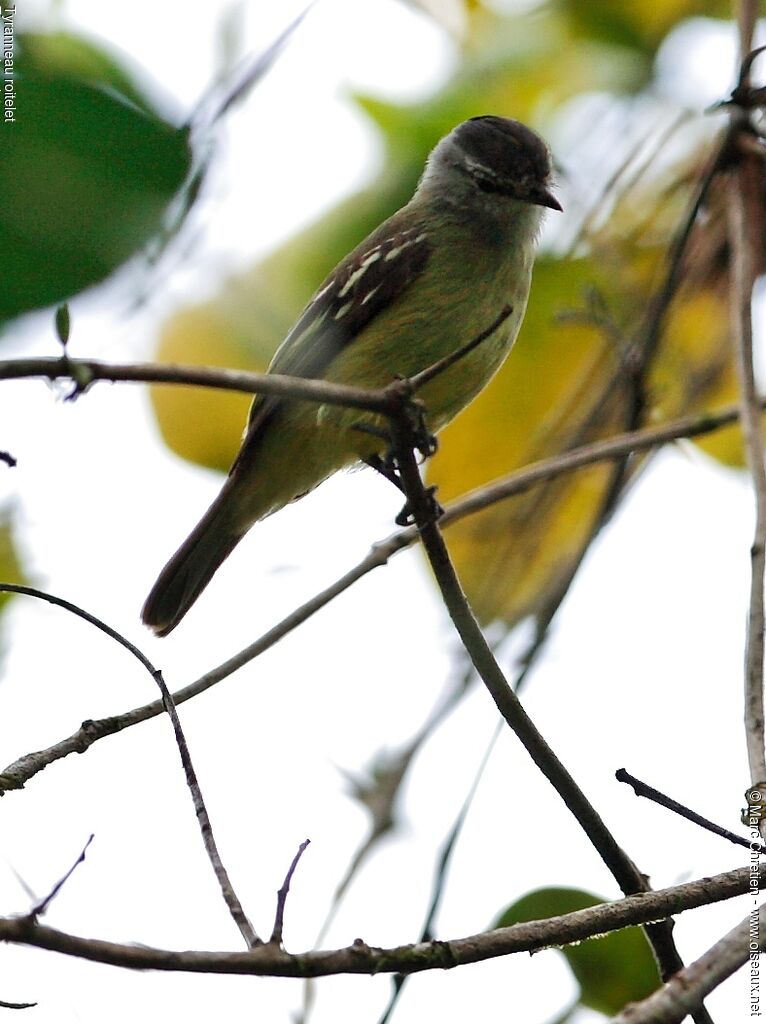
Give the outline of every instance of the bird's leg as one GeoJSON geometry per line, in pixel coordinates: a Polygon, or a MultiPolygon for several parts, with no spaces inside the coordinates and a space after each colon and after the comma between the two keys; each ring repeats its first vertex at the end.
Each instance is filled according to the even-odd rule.
{"type": "MultiPolygon", "coordinates": [[[[429,519],[432,523],[438,521],[444,513],[444,509],[438,501],[435,496],[437,488],[436,485],[431,485],[425,488],[426,495],[429,502],[429,519]]],[[[414,518],[409,498],[395,518],[396,525],[403,527],[414,524],[414,518]]]]}
{"type": "MultiPolygon", "coordinates": [[[[366,424],[357,424],[356,429],[386,440],[389,445],[384,456],[378,453],[365,457],[361,460],[377,472],[406,495],[397,459],[391,441],[390,434],[385,430],[366,424]]],[[[413,431],[414,448],[420,453],[423,461],[436,452],[438,443],[435,437],[427,430],[423,410],[419,409],[417,413],[418,422],[413,431]]],[[[435,497],[436,487],[432,485],[426,489],[431,505],[431,514],[435,522],[443,513],[443,509],[435,497]]],[[[398,526],[410,525],[413,521],[409,499],[394,519],[398,526]]]]}
{"type": "Polygon", "coordinates": [[[404,493],[404,487],[395,464],[387,454],[385,457],[375,453],[364,458],[363,462],[378,473],[404,493]]]}
{"type": "Polygon", "coordinates": [[[387,442],[386,454],[374,453],[362,458],[363,462],[378,473],[404,493],[404,489],[391,448],[392,441],[390,433],[383,428],[366,423],[354,424],[354,429],[387,442]]]}

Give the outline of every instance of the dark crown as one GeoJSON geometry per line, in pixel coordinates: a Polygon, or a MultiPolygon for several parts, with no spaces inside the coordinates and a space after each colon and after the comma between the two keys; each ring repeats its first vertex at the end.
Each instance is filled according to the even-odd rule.
{"type": "Polygon", "coordinates": [[[560,208],[547,191],[551,170],[551,160],[547,146],[535,132],[519,122],[497,116],[485,115],[465,121],[454,130],[453,139],[463,153],[465,160],[463,168],[483,191],[500,193],[514,197],[560,208]]]}

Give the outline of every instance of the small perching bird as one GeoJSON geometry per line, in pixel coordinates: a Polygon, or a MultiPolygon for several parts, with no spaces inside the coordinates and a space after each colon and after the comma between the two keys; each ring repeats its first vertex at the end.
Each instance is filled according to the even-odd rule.
{"type": "MultiPolygon", "coordinates": [[[[496,321],[500,324],[486,340],[424,386],[418,395],[425,405],[428,428],[438,432],[482,390],[504,361],[517,336],[527,303],[533,260],[544,208],[562,209],[550,190],[551,162],[547,147],[537,134],[517,121],[484,115],[464,122],[436,144],[413,198],[354,249],[327,277],[275,354],[268,371],[367,388],[383,388],[398,376],[411,377],[472,341],[496,321]]],[[[380,419],[359,410],[266,396],[255,397],[242,445],[221,491],[190,536],[165,566],[143,606],[143,621],[162,637],[182,620],[218,568],[253,524],[313,489],[335,471],[361,460],[374,463],[387,448],[380,419]]]]}

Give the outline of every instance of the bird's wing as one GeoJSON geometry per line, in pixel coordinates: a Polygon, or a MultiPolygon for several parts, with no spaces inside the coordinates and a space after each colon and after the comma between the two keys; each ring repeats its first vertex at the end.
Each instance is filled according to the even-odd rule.
{"type": "MultiPolygon", "coordinates": [[[[278,350],[268,372],[319,379],[338,353],[351,344],[379,313],[396,301],[425,270],[431,251],[427,233],[422,228],[397,224],[396,214],[363,242],[340,267],[336,268],[314,295],[278,350]]],[[[248,423],[246,443],[265,425],[282,400],[263,396],[253,402],[248,423]]]]}

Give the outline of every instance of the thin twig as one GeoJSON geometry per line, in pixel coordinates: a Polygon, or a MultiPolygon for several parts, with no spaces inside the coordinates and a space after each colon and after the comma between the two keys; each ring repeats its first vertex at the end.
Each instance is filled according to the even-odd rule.
{"type": "Polygon", "coordinates": [[[220,99],[216,97],[216,106],[209,115],[204,116],[203,112],[208,97],[203,97],[187,123],[190,128],[206,121],[210,126],[221,119],[235,103],[239,102],[270,69],[285,47],[288,41],[298,28],[317,0],[312,0],[265,50],[255,58],[249,57],[244,60],[240,69],[233,72],[226,93],[220,99]]]}
{"type": "MultiPolygon", "coordinates": [[[[679,439],[702,436],[730,425],[739,419],[739,406],[731,405],[711,414],[690,415],[659,425],[621,433],[530,464],[498,480],[470,492],[446,507],[440,526],[445,527],[460,519],[529,489],[539,483],[593,464],[622,458],[633,453],[652,449],[679,439]]],[[[766,409],[766,397],[760,400],[762,408],[766,409]]]]}
{"type": "Polygon", "coordinates": [[[514,310],[512,306],[506,305],[500,314],[490,326],[482,331],[473,339],[447,355],[414,376],[409,378],[408,382],[414,393],[463,358],[491,336],[508,318],[514,310]]]}
{"type": "Polygon", "coordinates": [[[4,1000],[0,1000],[0,1008],[4,1008],[18,1010],[26,1009],[34,1007],[38,1005],[37,1003],[21,1003],[9,1002],[4,1000]]]}
{"type": "MultiPolygon", "coordinates": [[[[390,417],[396,457],[410,508],[417,524],[426,553],[447,610],[475,668],[504,719],[522,743],[534,762],[569,808],[621,888],[625,895],[648,891],[649,887],[645,877],[621,848],[595,809],[529,717],[504,676],[465,598],[438,526],[433,517],[431,499],[422,482],[413,447],[413,433],[408,416],[390,417]]],[[[647,935],[655,951],[663,978],[668,977],[682,966],[667,924],[647,926],[647,935]]]]}
{"type": "MultiPolygon", "coordinates": [[[[737,422],[740,407],[731,405],[717,412],[684,417],[653,427],[625,433],[534,463],[470,493],[446,507],[440,525],[446,527],[499,501],[508,499],[540,483],[593,464],[621,457],[632,452],[650,449],[684,437],[703,436],[737,422]]],[[[327,588],[296,609],[246,648],[173,694],[173,702],[177,705],[206,691],[259,656],[370,572],[386,564],[394,555],[416,543],[419,534],[414,527],[407,527],[376,543],[360,562],[327,588]]],[[[39,772],[49,765],[72,753],[83,753],[99,740],[157,716],[164,711],[162,701],[155,701],[121,714],[103,719],[85,721],[77,731],[47,748],[24,755],[7,766],[0,774],[0,796],[11,790],[20,789],[39,772]]],[[[766,398],[760,398],[760,408],[766,407],[766,398]]]]}
{"type": "Polygon", "coordinates": [[[0,451],[0,462],[3,462],[13,469],[17,464],[17,459],[8,452],[6,451],[0,451]]]}
{"type": "Polygon", "coordinates": [[[617,200],[623,199],[639,181],[648,168],[654,165],[659,152],[663,151],[675,132],[692,116],[691,111],[683,110],[674,115],[669,124],[659,133],[652,127],[634,143],[600,189],[598,195],[586,210],[563,254],[563,259],[570,259],[574,257],[578,247],[585,237],[593,232],[596,220],[602,215],[605,204],[620,185],[620,191],[617,200]],[[627,174],[631,167],[635,168],[628,179],[627,174]]]}
{"type": "Polygon", "coordinates": [[[204,845],[220,887],[224,899],[231,915],[247,945],[251,948],[260,944],[262,940],[258,937],[237,896],[220,855],[196,774],[174,701],[161,673],[158,669],[154,674],[154,678],[162,694],[163,705],[170,718],[189,790],[191,794],[204,845]]]}
{"type": "Polygon", "coordinates": [[[613,1024],[678,1024],[700,1007],[704,998],[748,961],[754,943],[757,950],[766,949],[766,916],[760,908],[747,917],[696,961],[683,969],[667,983],[643,1001],[629,1005],[614,1019],[613,1024]]]}
{"type": "MultiPolygon", "coordinates": [[[[0,941],[31,946],[125,968],[185,972],[291,977],[318,977],[341,974],[413,973],[476,963],[503,956],[573,943],[629,926],[640,925],[752,892],[750,866],[654,892],[649,892],[548,919],[518,924],[447,941],[407,944],[391,948],[370,947],[360,939],[346,948],[290,954],[268,943],[244,952],[163,950],[133,943],[123,944],[71,935],[19,917],[0,918],[0,941]]],[[[758,887],[766,888],[766,865],[759,867],[758,887]]]]}
{"type": "Polygon", "coordinates": [[[672,811],[682,817],[698,825],[704,829],[722,837],[735,844],[742,846],[751,851],[766,854],[766,846],[758,844],[753,845],[749,840],[728,830],[705,818],[678,802],[633,776],[624,769],[620,769],[614,773],[616,779],[631,786],[637,797],[644,797],[672,811]]]}
{"type": "Polygon", "coordinates": [[[292,878],[301,857],[310,843],[310,839],[306,839],[300,845],[290,865],[281,888],[278,891],[274,925],[270,939],[270,944],[281,946],[282,940],[285,908],[292,878]]]}
{"type": "Polygon", "coordinates": [[[47,895],[41,900],[36,903],[29,913],[32,918],[36,918],[44,914],[50,904],[76,869],[78,865],[84,862],[87,849],[93,840],[94,836],[92,833],[87,840],[78,857],[61,879],[55,884],[47,895]]]}
{"type": "Polygon", "coordinates": [[[90,613],[66,600],[34,588],[0,582],[0,592],[21,594],[45,601],[63,609],[93,625],[127,650],[139,661],[150,674],[161,691],[163,704],[171,720],[188,785],[191,793],[205,848],[219,883],[223,897],[232,917],[250,948],[260,942],[239,901],[220,858],[210,822],[173,699],[164,681],[162,674],[136,646],[111,627],[90,613]]]}

